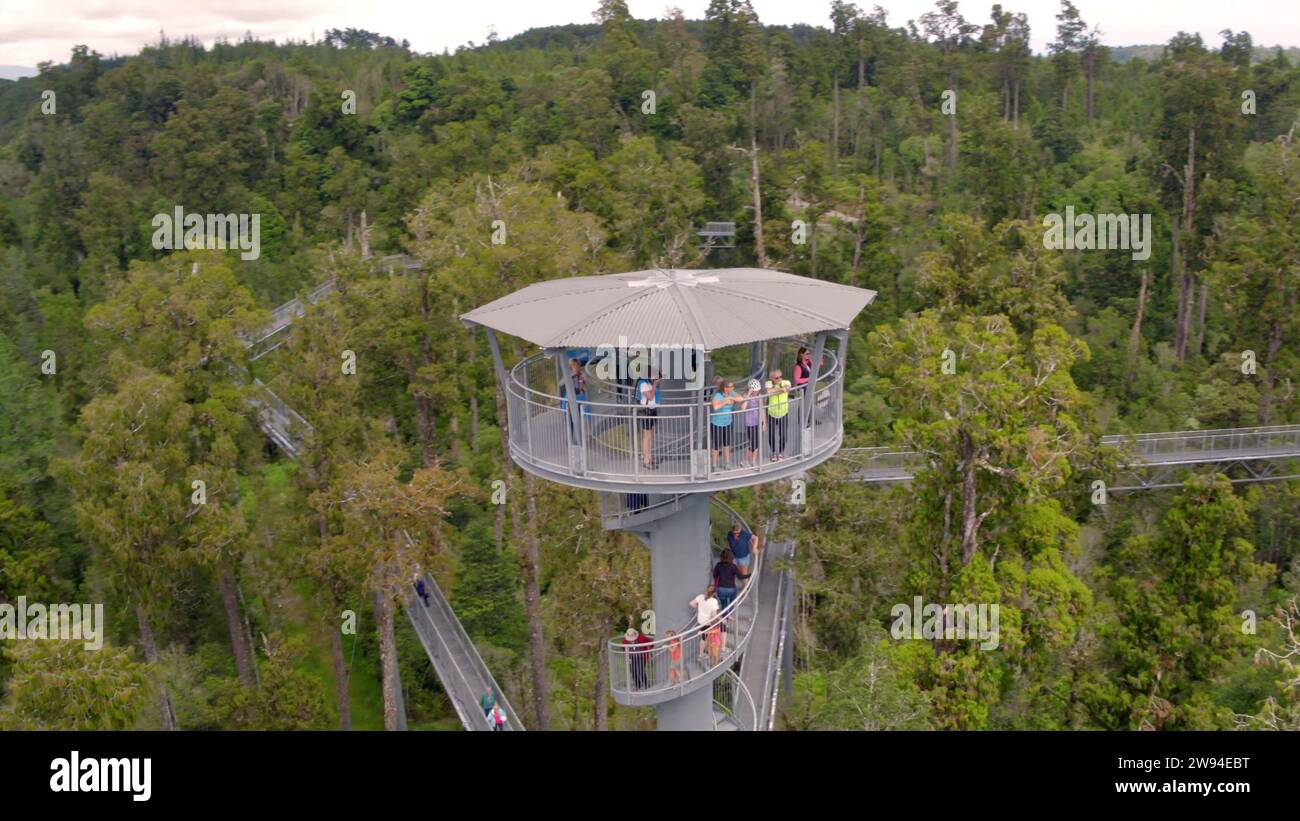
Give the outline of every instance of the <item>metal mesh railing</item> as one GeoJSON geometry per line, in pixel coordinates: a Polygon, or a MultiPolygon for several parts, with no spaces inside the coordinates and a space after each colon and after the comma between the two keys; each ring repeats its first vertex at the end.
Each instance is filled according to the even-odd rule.
{"type": "Polygon", "coordinates": [[[587,400],[578,400],[572,409],[559,388],[554,359],[539,353],[514,366],[506,383],[511,455],[523,464],[590,479],[641,484],[696,482],[761,474],[785,467],[781,461],[810,459],[828,454],[838,445],[842,429],[843,371],[833,352],[825,352],[826,373],[819,376],[815,392],[807,386],[791,387],[784,398],[769,394],[765,386],[756,397],[741,389],[735,391],[736,403],[714,409],[712,392],[695,392],[653,408],[622,401],[594,401],[590,382],[587,400]]]}
{"type": "MultiPolygon", "coordinates": [[[[727,716],[738,731],[753,731],[757,729],[758,723],[757,709],[752,695],[741,679],[733,671],[728,671],[713,681],[713,702],[716,710],[727,716]]],[[[715,730],[719,726],[715,721],[715,730]]]]}
{"type": "Polygon", "coordinates": [[[313,429],[306,419],[284,403],[274,392],[258,379],[254,379],[254,390],[250,401],[257,412],[262,428],[278,447],[292,457],[297,458],[303,436],[310,433],[313,429]]]}
{"type": "MultiPolygon", "coordinates": [[[[1103,445],[1121,450],[1121,467],[1137,468],[1154,465],[1203,464],[1294,457],[1300,458],[1300,424],[1263,427],[1106,435],[1100,440],[1103,445]]],[[[861,480],[885,482],[911,478],[924,463],[922,454],[907,449],[886,447],[840,449],[838,457],[859,466],[861,480]]]]}
{"type": "Polygon", "coordinates": [[[1105,445],[1125,449],[1140,463],[1152,463],[1226,461],[1294,454],[1300,455],[1300,425],[1286,425],[1233,429],[1222,429],[1104,436],[1101,441],[1105,445]]]}
{"type": "MultiPolygon", "coordinates": [[[[681,628],[672,628],[672,636],[667,635],[642,643],[626,643],[623,636],[610,639],[608,649],[611,688],[617,700],[628,702],[636,695],[647,702],[682,692],[696,682],[717,676],[719,670],[729,668],[743,650],[755,620],[759,572],[756,568],[732,601],[707,624],[699,624],[692,611],[681,628]]],[[[749,526],[734,509],[715,499],[714,503],[724,515],[719,519],[729,527],[732,521],[738,522],[747,531],[749,526]]],[[[701,593],[709,582],[701,578],[701,593]]]]}

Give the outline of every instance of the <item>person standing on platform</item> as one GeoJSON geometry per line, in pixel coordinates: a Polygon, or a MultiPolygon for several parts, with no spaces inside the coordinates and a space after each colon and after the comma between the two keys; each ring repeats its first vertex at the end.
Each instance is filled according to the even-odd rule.
{"type": "Polygon", "coordinates": [[[790,382],[782,378],[782,372],[778,369],[773,369],[772,378],[766,382],[768,427],[768,440],[772,463],[783,460],[788,435],[789,392],[792,386],[790,382]]]}

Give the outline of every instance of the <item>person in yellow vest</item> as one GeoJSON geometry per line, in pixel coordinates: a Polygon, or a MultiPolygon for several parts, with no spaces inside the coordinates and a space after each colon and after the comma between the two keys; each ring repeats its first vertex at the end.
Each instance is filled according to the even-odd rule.
{"type": "Polygon", "coordinates": [[[792,386],[790,382],[782,378],[782,372],[775,368],[765,386],[767,396],[768,436],[769,451],[773,462],[781,461],[784,457],[783,452],[786,446],[788,430],[789,392],[792,386]]]}

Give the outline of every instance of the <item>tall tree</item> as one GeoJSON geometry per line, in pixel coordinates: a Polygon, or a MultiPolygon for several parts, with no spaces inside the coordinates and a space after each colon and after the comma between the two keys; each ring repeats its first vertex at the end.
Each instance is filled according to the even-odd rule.
{"type": "MultiPolygon", "coordinates": [[[[947,79],[947,89],[955,93],[959,92],[958,83],[959,53],[969,45],[971,36],[979,27],[967,22],[959,12],[957,0],[936,0],[936,9],[921,16],[922,27],[926,37],[939,46],[942,56],[942,63],[947,79]]],[[[950,170],[955,171],[957,167],[959,134],[958,123],[958,105],[954,105],[947,116],[949,137],[948,163],[950,170]]]]}
{"type": "Polygon", "coordinates": [[[1155,169],[1167,209],[1176,216],[1177,250],[1173,264],[1174,279],[1177,283],[1177,314],[1175,332],[1175,353],[1180,362],[1187,358],[1192,332],[1195,294],[1199,283],[1196,271],[1204,265],[1205,241],[1216,215],[1227,206],[1233,193],[1230,181],[1236,158],[1240,116],[1231,86],[1232,69],[1208,54],[1196,37],[1181,35],[1171,39],[1160,78],[1165,92],[1156,130],[1155,169]]]}
{"type": "Polygon", "coordinates": [[[1081,17],[1078,8],[1069,0],[1061,0],[1061,8],[1057,15],[1057,39],[1048,45],[1061,89],[1061,107],[1063,114],[1068,107],[1070,83],[1079,70],[1080,55],[1084,48],[1087,31],[1087,25],[1081,17]]]}
{"type": "Polygon", "coordinates": [[[385,730],[398,729],[397,657],[394,630],[394,606],[401,606],[410,595],[409,586],[416,567],[429,568],[444,549],[449,500],[460,491],[461,480],[437,466],[416,470],[409,482],[400,481],[400,452],[378,439],[371,453],[338,466],[335,483],[312,494],[311,506],[330,522],[333,533],[323,544],[338,572],[363,580],[364,589],[374,597],[378,629],[385,730]]]}

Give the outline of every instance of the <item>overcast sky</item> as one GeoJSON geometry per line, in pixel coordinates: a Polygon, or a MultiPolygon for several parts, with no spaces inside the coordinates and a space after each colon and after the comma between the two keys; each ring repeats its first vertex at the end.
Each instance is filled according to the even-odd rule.
{"type": "MultiPolygon", "coordinates": [[[[85,44],[105,55],[135,53],[141,46],[157,41],[161,29],[172,39],[192,34],[207,44],[220,37],[239,39],[249,30],[259,39],[309,39],[330,28],[358,27],[408,41],[416,51],[439,52],[473,41],[482,44],[492,26],[504,38],[538,26],[591,22],[596,0],[282,0],[0,0],[0,64],[30,66],[46,60],[66,61],[73,45],[85,44]]],[[[1217,45],[1222,28],[1250,31],[1258,45],[1300,45],[1300,17],[1295,0],[1077,0],[1084,21],[1101,26],[1106,44],[1123,45],[1166,42],[1178,29],[1199,32],[1208,44],[1217,45]]],[[[752,0],[764,23],[826,25],[830,0],[752,0]]],[[[1042,51],[1054,34],[1058,0],[1005,0],[1003,7],[1029,13],[1035,51],[1042,51]]],[[[709,0],[627,0],[634,17],[662,17],[666,6],[680,6],[688,18],[701,18],[709,0]]],[[[933,7],[933,0],[884,0],[890,25],[901,26],[933,7]]],[[[961,0],[959,9],[971,22],[986,23],[992,3],[961,0]]],[[[865,0],[857,5],[867,9],[875,3],[865,0]]]]}

